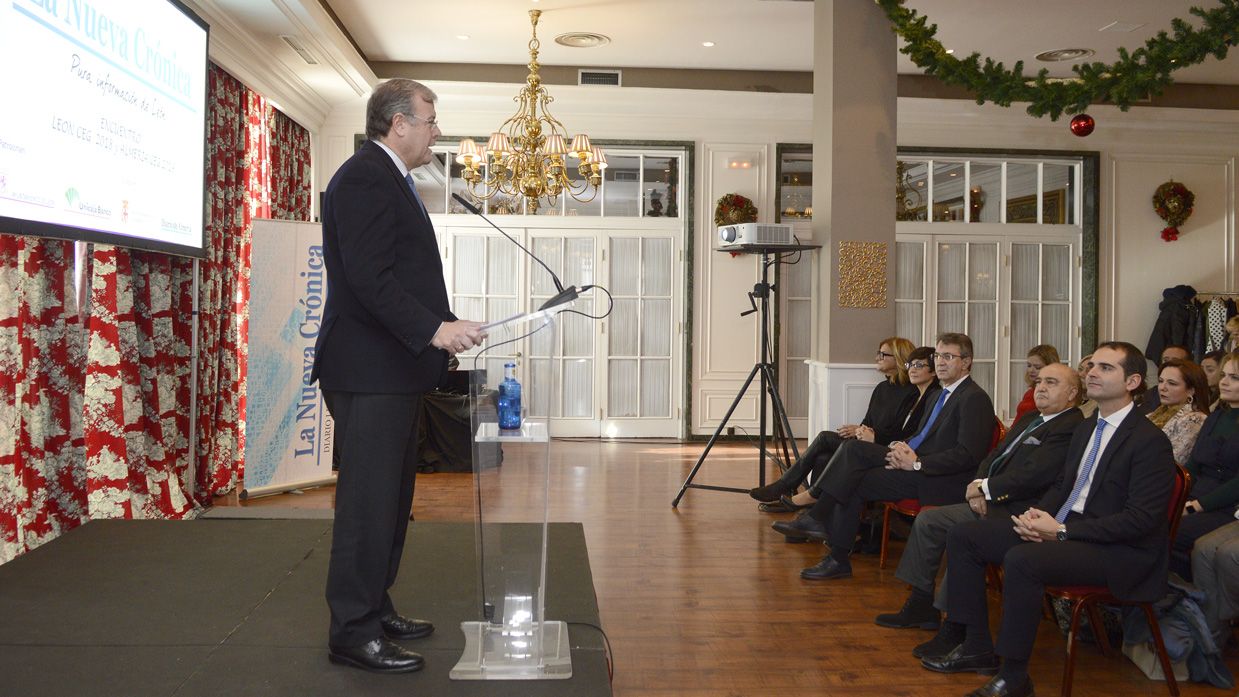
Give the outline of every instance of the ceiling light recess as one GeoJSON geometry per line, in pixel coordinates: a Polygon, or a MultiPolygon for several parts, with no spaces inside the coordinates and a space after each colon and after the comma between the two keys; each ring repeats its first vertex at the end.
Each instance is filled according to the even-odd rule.
{"type": "Polygon", "coordinates": [[[561,45],[574,48],[595,48],[607,45],[612,41],[609,37],[601,34],[590,32],[570,32],[559,35],[555,37],[555,42],[561,45]]]}
{"type": "Polygon", "coordinates": [[[1093,56],[1096,51],[1086,48],[1064,48],[1045,51],[1039,53],[1035,55],[1036,59],[1043,62],[1058,62],[1073,61],[1093,56]]]}

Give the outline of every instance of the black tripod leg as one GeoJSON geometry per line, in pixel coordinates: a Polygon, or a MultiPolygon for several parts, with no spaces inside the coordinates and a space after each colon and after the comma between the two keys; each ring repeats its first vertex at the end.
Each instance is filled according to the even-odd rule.
{"type": "Polygon", "coordinates": [[[708,454],[726,426],[730,418],[746,393],[754,378],[762,368],[762,364],[755,364],[737,395],[730,406],[724,417],[707,443],[702,453],[692,469],[672,503],[673,508],[677,507],[705,460],[708,454]]]}
{"type": "MultiPolygon", "coordinates": [[[[784,430],[787,438],[790,442],[796,460],[799,460],[800,454],[793,435],[784,405],[771,376],[771,385],[770,394],[775,412],[778,418],[777,424],[784,430]]],[[[761,367],[766,371],[769,376],[772,371],[768,364],[761,367]]]]}

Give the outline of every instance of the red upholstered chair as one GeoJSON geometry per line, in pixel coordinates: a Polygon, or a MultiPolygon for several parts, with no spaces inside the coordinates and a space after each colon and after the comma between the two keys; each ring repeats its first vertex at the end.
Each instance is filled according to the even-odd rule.
{"type": "MultiPolygon", "coordinates": [[[[891,516],[892,512],[914,518],[922,510],[934,508],[934,506],[922,506],[917,498],[911,498],[890,502],[883,502],[883,521],[879,565],[879,569],[886,569],[891,516]]],[[[990,447],[991,451],[1006,436],[1006,428],[1001,420],[996,418],[993,437],[990,447]]]]}
{"type": "MultiPolygon", "coordinates": [[[[1177,697],[1179,692],[1173,671],[1151,603],[1137,603],[1120,601],[1112,596],[1106,586],[1056,586],[1046,588],[1047,595],[1057,598],[1063,598],[1073,602],[1073,609],[1068,637],[1066,662],[1061,692],[1064,697],[1070,697],[1075,660],[1075,640],[1078,633],[1080,616],[1084,610],[1088,612],[1093,631],[1103,654],[1109,656],[1114,655],[1097,607],[1101,604],[1134,605],[1142,608],[1150,627],[1156,649],[1170,694],[1177,697]]],[[[1174,540],[1181,515],[1190,490],[1191,476],[1183,467],[1176,464],[1176,476],[1167,514],[1169,533],[1168,551],[1174,540]]]]}

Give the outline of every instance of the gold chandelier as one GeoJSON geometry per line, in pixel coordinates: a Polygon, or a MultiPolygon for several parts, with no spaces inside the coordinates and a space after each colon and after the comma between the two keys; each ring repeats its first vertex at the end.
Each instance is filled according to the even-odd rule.
{"type": "Polygon", "coordinates": [[[607,164],[605,154],[583,133],[573,136],[569,148],[567,132],[563,125],[549,113],[548,106],[553,99],[542,84],[539,74],[538,51],[540,44],[535,34],[541,10],[529,10],[533,35],[528,45],[530,53],[529,72],[525,85],[514,99],[519,105],[516,113],[491,135],[484,150],[472,138],[460,141],[456,162],[464,167],[462,176],[474,198],[489,199],[500,193],[513,197],[522,196],[527,200],[530,213],[535,213],[543,200],[553,206],[562,191],[581,203],[591,201],[596,194],[607,164]],[[568,177],[568,157],[577,159],[578,180],[568,177]]]}

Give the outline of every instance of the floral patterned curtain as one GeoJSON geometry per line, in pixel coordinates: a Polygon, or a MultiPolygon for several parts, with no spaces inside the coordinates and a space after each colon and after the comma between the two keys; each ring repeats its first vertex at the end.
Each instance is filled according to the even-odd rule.
{"type": "Polygon", "coordinates": [[[82,522],[86,505],[82,417],[84,346],[73,278],[74,243],[0,234],[0,564],[48,541],[82,522]]]}
{"type": "Polygon", "coordinates": [[[271,217],[278,219],[310,221],[312,196],[311,173],[311,144],[309,131],[278,110],[271,109],[270,123],[271,197],[271,217]]]}

